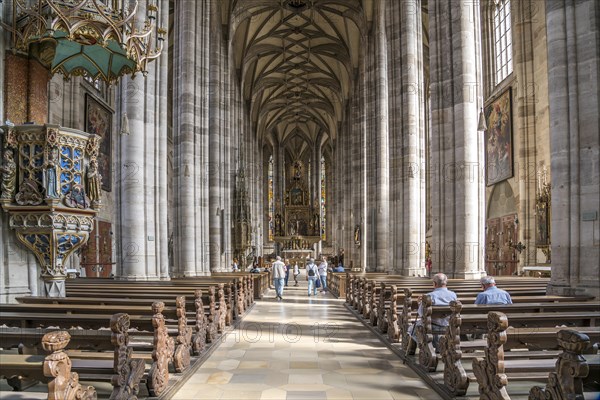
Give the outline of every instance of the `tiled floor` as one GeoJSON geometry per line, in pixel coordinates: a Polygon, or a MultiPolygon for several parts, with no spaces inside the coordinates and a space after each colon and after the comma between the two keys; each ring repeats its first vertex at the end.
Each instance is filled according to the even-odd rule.
{"type": "Polygon", "coordinates": [[[301,281],[301,287],[286,286],[282,302],[275,301],[273,290],[246,315],[239,328],[228,335],[216,350],[173,398],[177,400],[190,399],[273,399],[282,400],[343,399],[367,400],[382,399],[436,399],[440,398],[422,380],[345,309],[342,300],[338,300],[327,294],[307,297],[306,281],[301,281]]]}

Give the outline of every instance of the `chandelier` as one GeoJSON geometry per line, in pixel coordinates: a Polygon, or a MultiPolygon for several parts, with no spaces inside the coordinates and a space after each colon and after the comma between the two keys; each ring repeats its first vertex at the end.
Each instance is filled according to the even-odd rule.
{"type": "Polygon", "coordinates": [[[66,77],[75,76],[88,76],[94,80],[101,79],[111,84],[125,74],[135,75],[138,71],[146,76],[148,63],[160,56],[166,30],[161,27],[157,27],[155,21],[158,13],[157,0],[146,0],[145,19],[138,14],[138,0],[12,0],[12,25],[1,24],[11,32],[13,50],[36,58],[53,74],[58,72],[66,77]]]}

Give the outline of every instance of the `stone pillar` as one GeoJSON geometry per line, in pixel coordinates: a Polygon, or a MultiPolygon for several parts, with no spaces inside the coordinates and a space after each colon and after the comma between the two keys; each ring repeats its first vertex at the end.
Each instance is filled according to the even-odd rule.
{"type": "Polygon", "coordinates": [[[389,137],[388,104],[388,74],[387,41],[385,23],[385,13],[386,9],[384,0],[376,0],[374,8],[374,56],[375,60],[374,71],[374,92],[376,100],[375,105],[376,120],[374,124],[375,133],[374,152],[374,180],[376,185],[373,198],[374,228],[374,270],[379,271],[387,271],[389,266],[389,226],[390,222],[389,203],[389,137]]]}
{"type": "Polygon", "coordinates": [[[479,112],[478,107],[479,82],[476,68],[480,54],[477,32],[479,21],[478,4],[469,2],[434,1],[429,3],[430,20],[431,100],[432,140],[431,153],[433,241],[433,259],[432,272],[445,272],[449,277],[474,279],[479,277],[483,268],[483,235],[484,231],[483,194],[483,179],[477,166],[483,165],[482,137],[477,130],[479,112]]]}
{"type": "Polygon", "coordinates": [[[222,207],[221,198],[223,188],[221,178],[222,166],[221,149],[224,130],[220,119],[222,91],[222,78],[221,73],[222,69],[221,22],[219,17],[212,17],[220,15],[218,2],[210,1],[210,9],[209,7],[211,32],[209,52],[210,52],[209,73],[209,96],[208,100],[210,109],[209,114],[209,139],[208,170],[209,200],[208,205],[209,227],[209,237],[208,248],[210,260],[210,271],[216,271],[220,270],[221,240],[221,221],[224,211],[222,207]]]}
{"type": "MultiPolygon", "coordinates": [[[[120,175],[116,182],[117,189],[119,230],[118,241],[120,248],[118,252],[117,275],[118,279],[137,280],[168,279],[168,242],[166,210],[167,175],[165,171],[167,167],[167,129],[165,120],[167,119],[167,68],[168,44],[164,42],[163,53],[159,59],[149,64],[147,76],[126,77],[122,79],[118,100],[120,115],[127,115],[129,134],[119,134],[117,170],[120,175]]],[[[168,2],[162,1],[160,5],[160,20],[163,24],[168,16],[168,2]]],[[[145,15],[147,2],[140,2],[138,13],[145,15]]],[[[124,132],[123,121],[119,121],[119,131],[124,132]]]]}
{"type": "Polygon", "coordinates": [[[175,27],[176,31],[174,49],[175,53],[174,62],[174,133],[174,250],[175,274],[179,276],[197,276],[210,274],[209,263],[209,199],[208,195],[209,157],[209,93],[210,35],[211,1],[182,1],[175,3],[175,27]]]}
{"type": "Polygon", "coordinates": [[[390,158],[392,163],[390,177],[393,202],[391,205],[396,223],[392,225],[393,272],[409,276],[424,275],[425,209],[424,172],[424,144],[425,128],[424,123],[423,50],[421,8],[421,0],[407,0],[388,3],[388,27],[390,102],[390,158]]]}
{"type": "Polygon", "coordinates": [[[552,203],[551,217],[552,275],[548,290],[549,294],[573,295],[586,293],[599,296],[598,277],[600,265],[600,227],[599,221],[600,201],[600,174],[599,163],[600,157],[599,122],[600,108],[598,92],[600,83],[598,74],[600,59],[599,28],[600,4],[594,0],[556,0],[546,3],[546,26],[547,30],[551,153],[552,203]]]}

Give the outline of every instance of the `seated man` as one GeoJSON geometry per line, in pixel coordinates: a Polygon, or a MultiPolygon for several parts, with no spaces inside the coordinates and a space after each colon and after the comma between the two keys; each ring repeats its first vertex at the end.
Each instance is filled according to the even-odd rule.
{"type": "Polygon", "coordinates": [[[337,265],[337,267],[332,271],[335,272],[345,272],[345,270],[341,262],[337,265]]]}
{"type": "Polygon", "coordinates": [[[482,277],[480,281],[484,291],[478,294],[475,301],[475,304],[512,304],[512,299],[508,292],[505,291],[496,287],[495,279],[491,276],[482,277]]]}
{"type": "MultiPolygon", "coordinates": [[[[451,291],[447,288],[447,283],[448,279],[446,275],[442,273],[439,273],[433,276],[433,282],[434,290],[427,295],[431,295],[432,305],[447,305],[452,301],[458,300],[455,292],[451,291]]],[[[432,318],[433,347],[438,351],[439,334],[444,333],[449,323],[449,317],[443,318],[432,318]]],[[[419,297],[418,319],[411,333],[412,338],[416,338],[416,327],[422,325],[423,308],[421,302],[421,297],[419,297]]]]}

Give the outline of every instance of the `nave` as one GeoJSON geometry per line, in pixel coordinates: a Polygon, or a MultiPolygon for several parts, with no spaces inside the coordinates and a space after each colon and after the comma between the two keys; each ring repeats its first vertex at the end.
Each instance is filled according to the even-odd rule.
{"type": "Polygon", "coordinates": [[[237,328],[226,337],[217,349],[187,382],[173,398],[174,400],[203,399],[276,399],[298,400],[319,399],[388,399],[403,400],[440,398],[423,381],[345,308],[343,299],[336,299],[330,294],[319,293],[318,297],[307,297],[306,280],[301,276],[299,287],[289,286],[285,288],[282,302],[276,302],[274,290],[270,290],[262,301],[257,301],[254,307],[237,328]]]}

